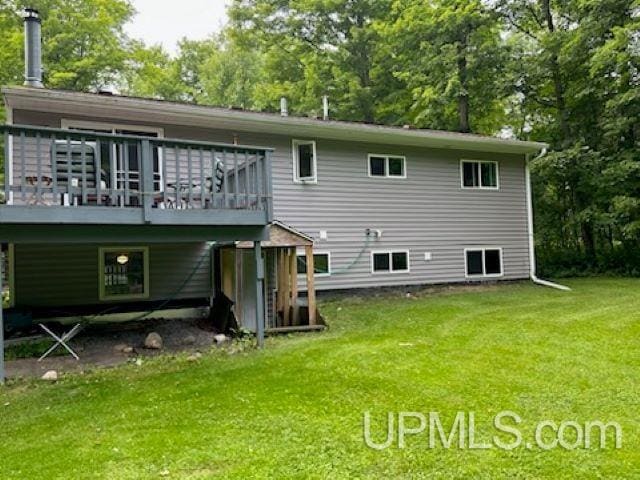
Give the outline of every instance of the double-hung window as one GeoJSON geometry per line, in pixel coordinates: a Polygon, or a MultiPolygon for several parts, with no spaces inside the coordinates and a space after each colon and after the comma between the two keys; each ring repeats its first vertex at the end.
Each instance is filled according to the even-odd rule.
{"type": "MultiPolygon", "coordinates": [[[[314,276],[328,276],[331,274],[330,259],[330,252],[314,252],[313,256],[314,262],[314,276]]],[[[300,275],[306,275],[307,271],[306,254],[302,253],[297,255],[297,273],[300,275]]]]}
{"type": "Polygon", "coordinates": [[[406,178],[406,159],[402,156],[387,155],[373,154],[368,154],[368,173],[370,177],[404,178],[406,178]]]}
{"type": "Polygon", "coordinates": [[[482,189],[497,190],[499,187],[499,173],[498,162],[494,161],[461,160],[461,178],[462,188],[469,189],[482,189]]]}
{"type": "Polygon", "coordinates": [[[465,250],[465,271],[467,277],[497,277],[503,275],[502,256],[502,248],[469,248],[465,250]]]}
{"type": "Polygon", "coordinates": [[[304,183],[317,183],[317,163],[316,146],[315,141],[299,140],[292,140],[293,158],[293,176],[295,182],[304,183]]]}
{"type": "Polygon", "coordinates": [[[371,267],[372,273],[394,273],[409,272],[409,251],[375,251],[371,253],[371,267]]]}
{"type": "Polygon", "coordinates": [[[106,300],[143,299],[149,297],[149,255],[147,247],[106,247],[99,249],[99,300],[106,300]]]}

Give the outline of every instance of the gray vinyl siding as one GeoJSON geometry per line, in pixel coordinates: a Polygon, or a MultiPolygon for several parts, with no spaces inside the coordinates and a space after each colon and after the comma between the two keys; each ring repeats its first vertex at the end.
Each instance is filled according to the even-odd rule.
{"type": "MultiPolygon", "coordinates": [[[[102,303],[99,299],[99,281],[98,252],[100,247],[114,245],[15,245],[15,273],[16,307],[30,307],[88,305],[102,303]]],[[[208,247],[204,244],[153,244],[149,246],[149,262],[150,300],[201,298],[211,296],[211,265],[208,247]]]]}
{"type": "MultiPolygon", "coordinates": [[[[142,122],[146,125],[164,127],[166,137],[225,142],[230,143],[237,133],[240,143],[273,147],[274,217],[314,237],[318,250],[331,252],[332,275],[315,279],[318,290],[399,285],[458,282],[466,282],[464,249],[475,246],[503,248],[503,279],[521,279],[529,276],[529,263],[524,156],[438,149],[423,149],[318,139],[308,136],[300,140],[316,140],[318,160],[317,171],[318,184],[301,184],[293,182],[292,138],[283,136],[142,122]],[[500,189],[496,191],[461,189],[460,159],[494,160],[499,162],[500,189]],[[410,273],[371,274],[371,250],[410,250],[410,273]],[[368,153],[406,155],[406,178],[372,178],[368,176],[368,153]],[[352,264],[365,246],[365,228],[383,230],[382,238],[371,242],[357,262],[352,264]],[[319,230],[327,230],[328,240],[319,240],[319,230]],[[432,261],[424,261],[425,252],[431,252],[432,261]]],[[[14,111],[14,121],[59,127],[61,116],[29,112],[14,111]]],[[[127,123],[121,119],[77,117],[81,119],[127,123]]]]}

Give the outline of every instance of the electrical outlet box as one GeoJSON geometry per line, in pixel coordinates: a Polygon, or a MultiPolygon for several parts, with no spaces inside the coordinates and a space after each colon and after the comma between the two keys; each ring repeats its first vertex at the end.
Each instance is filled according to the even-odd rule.
{"type": "Polygon", "coordinates": [[[319,233],[319,238],[322,240],[326,240],[328,239],[328,235],[327,230],[320,230],[319,233]]]}
{"type": "Polygon", "coordinates": [[[432,259],[432,253],[430,252],[425,252],[424,255],[424,260],[427,261],[431,261],[432,259]]]}

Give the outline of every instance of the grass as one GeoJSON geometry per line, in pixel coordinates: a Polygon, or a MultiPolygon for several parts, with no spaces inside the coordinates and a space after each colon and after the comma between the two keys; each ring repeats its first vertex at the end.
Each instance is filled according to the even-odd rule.
{"type": "Polygon", "coordinates": [[[526,284],[518,284],[405,298],[402,294],[328,300],[321,305],[331,327],[326,333],[269,339],[266,350],[230,355],[218,352],[205,355],[199,363],[189,363],[181,356],[64,378],[56,384],[17,382],[0,390],[0,479],[58,478],[63,479],[228,478],[520,478],[637,478],[640,470],[639,403],[640,280],[582,279],[567,282],[575,290],[567,293],[526,284]],[[479,441],[489,441],[496,432],[491,427],[494,414],[510,409],[523,418],[519,427],[526,440],[532,440],[535,426],[540,420],[616,420],[623,428],[623,448],[555,449],[483,450],[428,448],[427,435],[410,436],[402,450],[397,444],[384,451],[369,449],[362,440],[363,411],[372,412],[375,440],[382,440],[386,411],[439,412],[447,429],[458,411],[475,412],[479,441]]]}

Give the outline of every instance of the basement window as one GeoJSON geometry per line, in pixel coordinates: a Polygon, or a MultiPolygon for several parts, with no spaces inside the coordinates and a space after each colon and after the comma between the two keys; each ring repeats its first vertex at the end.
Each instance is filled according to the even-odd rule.
{"type": "Polygon", "coordinates": [[[110,247],[99,249],[99,272],[100,276],[99,283],[99,300],[128,300],[149,298],[149,256],[147,247],[110,247]]]}
{"type": "Polygon", "coordinates": [[[409,272],[409,251],[376,251],[371,253],[371,265],[372,273],[394,273],[409,272]]]}
{"type": "Polygon", "coordinates": [[[316,146],[315,141],[292,140],[293,153],[293,161],[294,181],[300,183],[317,183],[317,173],[316,146]]]}
{"type": "Polygon", "coordinates": [[[406,161],[405,157],[401,156],[386,155],[370,154],[368,157],[368,172],[370,177],[406,178],[405,165],[406,161]]]}
{"type": "Polygon", "coordinates": [[[469,189],[483,189],[496,190],[499,188],[498,167],[498,162],[492,161],[477,161],[461,160],[461,166],[462,188],[469,189]]]}
{"type": "MultiPolygon", "coordinates": [[[[328,276],[331,274],[330,265],[330,252],[316,252],[313,254],[314,262],[314,276],[328,276]]],[[[307,271],[307,263],[305,254],[297,254],[297,273],[300,275],[306,275],[307,271]]]]}
{"type": "Polygon", "coordinates": [[[471,248],[465,250],[465,272],[467,277],[476,277],[480,276],[487,277],[493,277],[502,276],[502,248],[471,248]]]}

